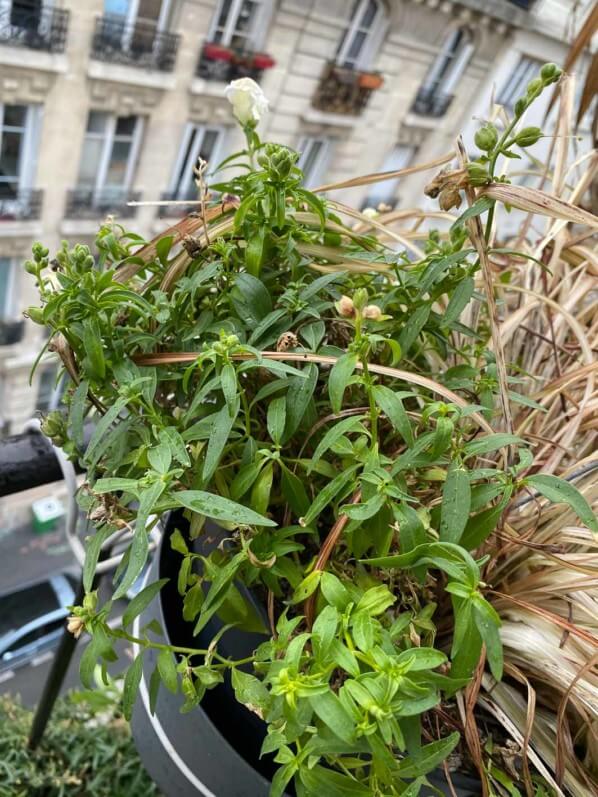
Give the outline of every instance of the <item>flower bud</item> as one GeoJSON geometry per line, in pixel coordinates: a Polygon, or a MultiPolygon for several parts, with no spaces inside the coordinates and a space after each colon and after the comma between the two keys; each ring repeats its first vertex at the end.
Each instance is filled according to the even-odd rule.
{"type": "Polygon", "coordinates": [[[527,94],[532,95],[540,92],[543,87],[543,82],[540,78],[536,78],[529,82],[527,89],[527,94]]]}
{"type": "Polygon", "coordinates": [[[25,312],[24,315],[30,319],[35,323],[43,325],[44,324],[43,311],[41,308],[34,306],[29,306],[25,312]]]}
{"type": "Polygon", "coordinates": [[[522,115],[526,109],[527,105],[525,98],[521,98],[515,102],[514,111],[516,118],[522,115]]]}
{"type": "Polygon", "coordinates": [[[540,71],[541,79],[547,84],[554,82],[559,79],[563,71],[554,63],[549,62],[543,65],[540,71]]]}
{"type": "Polygon", "coordinates": [[[36,274],[37,272],[37,265],[31,260],[26,260],[24,264],[24,268],[27,273],[32,274],[36,274]]]}
{"type": "Polygon", "coordinates": [[[355,314],[355,309],[353,301],[349,296],[343,295],[340,300],[336,302],[336,308],[339,315],[346,318],[352,318],[355,314]]]}
{"type": "Polygon", "coordinates": [[[67,618],[67,628],[68,632],[72,634],[77,640],[81,635],[85,628],[85,624],[82,618],[75,615],[72,615],[67,618]]]}
{"type": "Polygon", "coordinates": [[[487,169],[482,165],[475,162],[467,163],[467,170],[470,184],[473,186],[481,186],[487,184],[490,180],[490,178],[487,169]]]}
{"type": "Polygon", "coordinates": [[[518,145],[522,147],[528,147],[534,145],[542,136],[542,130],[537,127],[531,126],[522,129],[516,136],[515,140],[518,145]]]}
{"type": "Polygon", "coordinates": [[[474,137],[475,144],[480,150],[487,151],[493,150],[498,140],[498,133],[496,127],[491,124],[486,124],[477,131],[474,137]]]}
{"type": "Polygon", "coordinates": [[[242,126],[255,127],[262,117],[268,111],[268,101],[259,85],[252,78],[244,77],[233,81],[225,88],[225,95],[233,107],[233,113],[242,126]]]}
{"type": "Polygon", "coordinates": [[[380,215],[378,210],[372,207],[366,207],[361,211],[362,215],[369,220],[375,219],[380,215]]]}
{"type": "Polygon", "coordinates": [[[367,303],[368,299],[368,294],[366,288],[359,288],[355,293],[353,297],[353,303],[355,307],[358,311],[362,311],[365,307],[367,303]]]}
{"type": "Polygon", "coordinates": [[[381,320],[382,316],[382,311],[378,306],[374,305],[367,305],[363,310],[363,318],[370,320],[377,321],[381,320]]]}

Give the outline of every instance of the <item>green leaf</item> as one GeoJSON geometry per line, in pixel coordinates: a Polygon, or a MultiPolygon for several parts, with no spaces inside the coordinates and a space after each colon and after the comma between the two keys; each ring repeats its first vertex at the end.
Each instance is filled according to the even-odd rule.
{"type": "Polygon", "coordinates": [[[281,490],[283,495],[294,514],[298,517],[302,517],[308,511],[310,504],[310,500],[301,479],[293,473],[290,469],[283,465],[281,469],[281,490]]]}
{"type": "Polygon", "coordinates": [[[413,432],[411,426],[408,416],[404,408],[401,397],[391,389],[385,386],[377,385],[373,389],[373,393],[375,401],[382,411],[388,418],[393,426],[399,433],[408,446],[413,446],[414,442],[413,432]]]}
{"type": "Polygon", "coordinates": [[[82,451],[84,444],[84,417],[87,404],[87,397],[89,386],[86,380],[80,382],[75,391],[71,400],[69,411],[69,422],[70,434],[77,448],[82,451]]]}
{"type": "Polygon", "coordinates": [[[289,382],[289,386],[286,397],[286,425],[284,439],[287,440],[295,433],[304,417],[315,390],[317,383],[319,373],[317,367],[313,364],[308,364],[305,368],[303,372],[305,376],[299,377],[292,377],[289,382]]]}
{"type": "Polygon", "coordinates": [[[176,694],[178,690],[178,680],[175,657],[171,650],[165,649],[160,651],[157,660],[157,667],[162,681],[169,691],[176,694]]]}
{"type": "Polygon", "coordinates": [[[476,456],[496,450],[500,448],[515,444],[522,444],[526,443],[523,439],[515,435],[504,433],[496,433],[477,438],[470,442],[466,443],[463,450],[466,457],[472,456],[476,456]]]}
{"type": "Polygon", "coordinates": [[[235,696],[238,702],[260,708],[264,711],[268,709],[270,702],[270,695],[267,688],[264,683],[254,676],[243,671],[237,668],[233,668],[231,674],[232,685],[235,692],[235,696]]]}
{"type": "Polygon", "coordinates": [[[224,406],[215,414],[213,423],[212,432],[210,436],[203,466],[202,475],[203,482],[207,483],[214,473],[218,465],[233,426],[239,406],[238,400],[235,413],[231,415],[227,406],[224,406]]]}
{"type": "Polygon", "coordinates": [[[227,363],[222,368],[220,375],[220,385],[230,417],[235,417],[237,410],[237,382],[236,369],[231,363],[227,363]]]}
{"type": "Polygon", "coordinates": [[[418,546],[408,553],[376,558],[360,560],[375,567],[413,568],[419,564],[425,564],[440,568],[457,581],[470,583],[473,587],[477,586],[480,576],[479,567],[470,554],[458,545],[451,543],[444,542],[440,543],[426,543],[418,546]]]}
{"type": "Polygon", "coordinates": [[[376,627],[372,618],[366,612],[360,612],[353,618],[352,629],[352,636],[358,648],[365,653],[370,652],[374,644],[375,632],[376,627]]]}
{"type": "Polygon", "coordinates": [[[446,663],[447,657],[443,652],[432,648],[412,648],[401,653],[397,658],[397,663],[410,662],[409,672],[423,671],[429,669],[434,669],[446,663]]]}
{"type": "Polygon", "coordinates": [[[241,468],[236,475],[230,485],[230,494],[232,499],[236,501],[246,494],[249,489],[254,483],[264,465],[265,460],[250,462],[241,468]]]}
{"type": "Polygon", "coordinates": [[[485,196],[482,196],[463,212],[459,218],[452,225],[451,229],[456,229],[462,226],[466,221],[479,215],[491,209],[496,201],[485,196]]]}
{"type": "Polygon", "coordinates": [[[299,332],[300,336],[304,339],[311,351],[315,352],[320,344],[325,334],[326,328],[324,322],[319,320],[302,327],[299,332]]]}
{"type": "Polygon", "coordinates": [[[274,463],[270,460],[260,473],[253,486],[250,503],[253,510],[262,516],[267,511],[270,501],[270,497],[273,479],[274,467],[274,463]]]}
{"type": "Polygon", "coordinates": [[[257,513],[242,505],[218,495],[198,490],[186,490],[173,493],[171,497],[178,506],[182,506],[190,510],[214,519],[243,525],[276,526],[276,522],[257,513]]]}
{"type": "Polygon", "coordinates": [[[481,545],[496,527],[502,514],[508,503],[513,492],[513,485],[508,485],[505,489],[502,497],[498,504],[487,509],[469,518],[466,526],[460,541],[461,546],[469,550],[474,550],[481,545]]]}
{"type": "Polygon", "coordinates": [[[302,520],[302,525],[309,526],[326,506],[330,503],[353,478],[356,471],[361,465],[357,464],[352,466],[339,474],[320,491],[313,502],[309,510],[302,520]]]}
{"type": "Polygon", "coordinates": [[[95,628],[91,640],[84,649],[80,662],[79,669],[80,679],[84,687],[89,689],[93,688],[93,681],[94,671],[98,660],[111,650],[110,640],[103,628],[100,626],[95,628]]]}
{"type": "Polygon", "coordinates": [[[312,640],[315,656],[318,658],[325,658],[328,652],[333,639],[334,639],[340,618],[338,610],[334,606],[328,605],[319,613],[312,627],[312,640]]]}
{"type": "Polygon", "coordinates": [[[143,654],[140,652],[135,658],[133,663],[128,669],[124,678],[122,704],[124,717],[127,721],[131,720],[134,706],[142,675],[143,661],[143,654]]]}
{"type": "Polygon", "coordinates": [[[110,537],[114,530],[114,527],[104,527],[96,531],[88,540],[85,553],[85,561],[83,571],[83,584],[85,592],[89,593],[92,589],[93,580],[100,552],[103,544],[110,537]]]}
{"type": "Polygon", "coordinates": [[[471,494],[469,475],[465,469],[452,463],[448,471],[447,478],[444,485],[439,533],[440,541],[459,543],[469,517],[471,494]]]}
{"type": "Polygon", "coordinates": [[[398,341],[401,347],[403,357],[408,353],[411,347],[418,337],[423,329],[427,321],[431,311],[431,304],[424,304],[414,310],[409,316],[408,322],[406,322],[398,337],[398,341]]]}
{"type": "Polygon", "coordinates": [[[453,291],[443,317],[444,323],[448,325],[458,320],[461,314],[470,301],[474,291],[475,285],[474,281],[472,277],[464,277],[458,284],[453,291]]]}
{"type": "Polygon", "coordinates": [[[446,417],[439,417],[436,422],[436,427],[434,432],[431,456],[434,459],[438,459],[447,449],[450,445],[454,430],[454,425],[451,419],[446,417]]]}
{"type": "Polygon", "coordinates": [[[598,535],[598,520],[584,496],[569,482],[550,474],[536,474],[525,478],[525,483],[535,489],[553,503],[567,503],[589,529],[598,535]]]}
{"type": "Polygon", "coordinates": [[[136,494],[139,487],[139,483],[136,479],[120,478],[100,478],[93,485],[93,492],[97,494],[101,494],[121,491],[136,494]]]}
{"type": "Polygon", "coordinates": [[[149,584],[131,600],[124,612],[122,618],[122,623],[123,627],[130,625],[136,617],[140,615],[154,599],[161,589],[170,579],[164,578],[149,584]]]}
{"type": "Polygon", "coordinates": [[[245,252],[245,263],[248,273],[255,276],[259,275],[263,258],[265,238],[267,227],[264,225],[257,228],[254,234],[249,238],[245,252]]]}
{"type": "Polygon", "coordinates": [[[430,772],[445,760],[455,748],[460,740],[460,736],[459,732],[454,732],[444,739],[429,744],[422,747],[419,753],[403,760],[398,763],[398,772],[401,778],[415,778],[430,772]]]}
{"type": "Polygon", "coordinates": [[[85,454],[85,459],[91,466],[95,465],[102,452],[99,445],[104,442],[107,432],[118,417],[120,413],[129,401],[129,397],[120,397],[107,411],[98,422],[95,428],[85,454]]]}
{"type": "Polygon", "coordinates": [[[293,604],[300,603],[307,599],[319,586],[322,575],[322,570],[314,570],[303,579],[294,591],[291,602],[293,604]]]}
{"type": "Polygon", "coordinates": [[[196,618],[200,611],[204,601],[204,592],[201,582],[198,582],[189,589],[185,595],[183,605],[183,619],[188,622],[193,622],[196,618]]]}
{"type": "Polygon", "coordinates": [[[330,371],[328,385],[330,400],[333,412],[337,413],[341,410],[345,390],[358,362],[358,355],[351,353],[346,353],[338,359],[330,371]]]}
{"type": "Polygon", "coordinates": [[[344,586],[338,577],[327,571],[323,571],[321,578],[321,590],[327,602],[332,605],[341,612],[345,610],[350,600],[350,596],[348,591],[344,586]]]}
{"type": "Polygon", "coordinates": [[[324,767],[319,764],[310,769],[303,765],[298,772],[301,782],[307,791],[307,795],[320,795],[320,797],[369,797],[372,793],[369,788],[364,786],[351,777],[324,767]]]}
{"type": "Polygon", "coordinates": [[[347,743],[351,743],[354,740],[355,728],[353,720],[339,699],[331,690],[308,699],[314,712],[318,717],[334,734],[347,743]]]}
{"type": "Polygon", "coordinates": [[[168,426],[161,430],[159,436],[160,441],[169,445],[171,454],[174,460],[186,467],[190,467],[191,463],[189,456],[187,452],[183,438],[176,428],[172,426],[168,426]]]}
{"type": "Polygon", "coordinates": [[[83,336],[82,340],[85,351],[84,365],[93,380],[101,381],[105,378],[106,372],[106,368],[99,326],[97,319],[87,317],[83,323],[83,336]]]}
{"type": "Polygon", "coordinates": [[[365,432],[362,422],[364,416],[351,417],[346,418],[334,424],[326,433],[318,445],[313,455],[307,472],[310,474],[317,463],[328,449],[334,446],[341,437],[355,431],[365,432]]]}
{"type": "Polygon", "coordinates": [[[280,445],[285,428],[286,414],[286,408],[287,404],[286,397],[282,396],[272,400],[268,405],[267,416],[267,427],[269,435],[275,444],[280,445]]]}
{"type": "Polygon", "coordinates": [[[370,588],[364,593],[358,602],[354,612],[358,613],[362,612],[372,616],[380,615],[396,602],[396,598],[390,591],[386,585],[382,584],[370,588]]]}
{"type": "Polygon", "coordinates": [[[235,286],[232,292],[231,296],[234,307],[242,321],[249,327],[255,327],[272,309],[272,305],[269,291],[260,280],[248,273],[240,273],[235,280],[235,286]]]}
{"type": "Polygon", "coordinates": [[[485,599],[478,597],[473,601],[475,622],[479,633],[486,646],[486,650],[488,661],[492,674],[497,681],[502,680],[503,670],[503,650],[499,630],[501,623],[497,613],[485,599]]]}
{"type": "Polygon", "coordinates": [[[147,454],[150,465],[156,472],[162,475],[166,474],[170,467],[172,461],[172,457],[169,444],[164,442],[155,447],[148,450],[147,454]]]}
{"type": "Polygon", "coordinates": [[[239,569],[247,559],[247,553],[243,550],[236,554],[226,565],[222,566],[217,570],[202,606],[200,615],[194,629],[194,634],[197,635],[206,625],[211,618],[223,604],[233,586],[233,582],[239,569]]]}

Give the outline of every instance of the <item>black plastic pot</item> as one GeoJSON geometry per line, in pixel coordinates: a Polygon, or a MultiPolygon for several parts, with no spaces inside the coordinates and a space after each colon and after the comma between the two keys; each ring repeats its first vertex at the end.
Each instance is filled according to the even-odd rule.
{"type": "MultiPolygon", "coordinates": [[[[133,737],[143,763],[152,778],[166,797],[267,797],[275,765],[270,757],[258,758],[266,726],[258,717],[236,701],[229,680],[207,692],[198,708],[186,714],[180,714],[180,708],[184,702],[181,695],[174,695],[161,687],[154,716],[149,712],[149,681],[158,657],[153,650],[145,654],[140,691],[132,721],[133,737]]],[[[160,597],[136,621],[135,632],[154,618],[160,623],[170,644],[206,648],[221,625],[217,619],[212,620],[198,637],[191,635],[192,624],[183,621],[181,600],[175,587],[181,555],[172,551],[167,537],[175,527],[185,532],[188,525],[182,516],[176,514],[167,524],[164,540],[148,574],[148,583],[162,577],[171,579],[160,592],[160,597]]],[[[225,634],[219,644],[219,653],[236,659],[248,656],[265,637],[232,629],[225,634]]],[[[451,777],[458,797],[479,797],[481,790],[478,780],[456,774],[451,777]]],[[[211,526],[196,544],[198,552],[207,553],[225,534],[216,526],[211,526]]],[[[443,772],[439,770],[428,777],[437,788],[450,795],[443,772]]],[[[427,797],[433,792],[422,792],[421,797],[427,797]]]]}

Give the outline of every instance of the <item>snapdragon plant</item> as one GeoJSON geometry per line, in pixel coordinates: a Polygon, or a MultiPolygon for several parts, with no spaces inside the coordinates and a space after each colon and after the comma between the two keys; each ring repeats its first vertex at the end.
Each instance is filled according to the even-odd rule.
{"type": "MultiPolygon", "coordinates": [[[[102,544],[118,529],[135,528],[132,541],[114,576],[114,600],[123,597],[147,564],[149,528],[168,511],[180,512],[191,522],[163,542],[181,555],[177,584],[184,618],[199,635],[215,615],[228,625],[264,632],[264,641],[243,660],[233,661],[219,653],[219,640],[189,648],[169,644],[154,625],[132,632],[132,623],[157,596],[164,582],[149,583],[124,612],[122,627],[109,626],[113,600],[101,606],[94,591],[73,612],[71,630],[92,634],[81,663],[82,681],[89,686],[95,664],[113,661],[115,640],[135,642],[139,651],[125,678],[125,713],[130,717],[147,650],[159,650],[151,701],[161,687],[184,694],[186,712],[198,705],[206,691],[231,677],[237,700],[262,718],[267,731],[262,750],[278,763],[270,794],[279,797],[292,780],[298,795],[418,795],[428,774],[466,743],[455,698],[485,662],[497,681],[504,675],[499,618],[489,599],[485,569],[504,510],[523,489],[569,503],[591,529],[598,527],[586,500],[565,480],[534,473],[531,446],[502,427],[496,355],[489,345],[492,320],[476,281],[481,263],[470,225],[478,215],[486,219],[485,246],[489,246],[495,201],[479,195],[446,234],[431,231],[419,260],[382,242],[376,234],[349,226],[337,205],[303,188],[297,152],[259,139],[252,104],[245,95],[235,106],[247,137],[248,149],[224,163],[210,187],[218,196],[148,243],[112,219],[100,228],[94,256],[86,246],[63,247],[53,260],[39,243],[27,265],[39,288],[41,302],[28,316],[50,329],[50,347],[60,355],[69,382],[64,408],[45,417],[44,432],[87,469],[79,500],[95,524],[83,575],[89,591],[102,544]],[[207,520],[226,529],[226,541],[209,554],[198,553],[193,541],[204,534],[207,520]],[[268,608],[262,620],[243,596],[242,583],[268,608]],[[84,443],[84,425],[92,417],[92,439],[84,443]]],[[[561,73],[548,64],[515,107],[515,116],[503,132],[486,122],[475,137],[480,154],[475,164],[440,175],[432,189],[446,205],[498,179],[497,161],[535,143],[541,133],[517,128],[529,103],[561,73]]],[[[508,370],[509,401],[531,402],[516,392],[517,376],[508,370]]]]}

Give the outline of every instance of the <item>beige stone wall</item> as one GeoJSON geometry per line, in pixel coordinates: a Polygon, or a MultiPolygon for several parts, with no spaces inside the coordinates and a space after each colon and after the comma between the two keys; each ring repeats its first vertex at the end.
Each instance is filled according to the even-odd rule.
{"type": "MultiPolygon", "coordinates": [[[[506,24],[472,10],[475,4],[433,0],[387,0],[388,25],[370,65],[384,75],[384,83],[358,116],[342,116],[314,110],[311,103],[326,61],[333,60],[354,2],[347,0],[277,0],[262,46],[276,61],[276,66],[264,74],[262,85],[273,107],[261,131],[267,137],[295,147],[302,135],[328,135],[335,141],[326,179],[330,181],[381,168],[387,154],[399,140],[409,139],[419,144],[417,160],[434,159],[451,148],[456,134],[480,104],[480,93],[488,90],[488,75],[508,53],[515,34],[506,24]],[[468,24],[475,33],[476,50],[462,77],[447,113],[437,120],[414,115],[409,108],[450,27],[468,24]]],[[[182,35],[174,73],[158,73],[91,60],[90,45],[95,18],[102,14],[103,0],[57,0],[55,4],[71,10],[66,53],[55,56],[0,44],[0,103],[39,103],[44,106],[35,186],[45,191],[41,221],[33,223],[0,223],[0,256],[26,257],[33,240],[40,238],[54,251],[62,240],[91,242],[95,223],[64,221],[66,190],[75,186],[89,109],[139,114],[146,120],[133,188],[142,191],[144,200],[155,200],[167,188],[187,121],[208,121],[231,126],[228,145],[232,151],[243,143],[222,93],[225,85],[193,77],[201,47],[207,36],[217,0],[173,0],[172,30],[182,35]]],[[[23,344],[0,351],[0,414],[17,431],[35,409],[36,387],[28,388],[25,376],[42,342],[39,329],[30,324],[23,344]]],[[[401,182],[400,195],[405,206],[418,204],[427,175],[416,175],[401,182]]],[[[148,238],[158,230],[155,207],[141,207],[131,227],[148,238]]],[[[28,275],[21,275],[19,305],[25,308],[35,297],[28,275]]],[[[363,188],[343,193],[342,200],[360,204],[367,194],[363,188]]],[[[552,11],[569,4],[551,0],[552,11]]]]}

